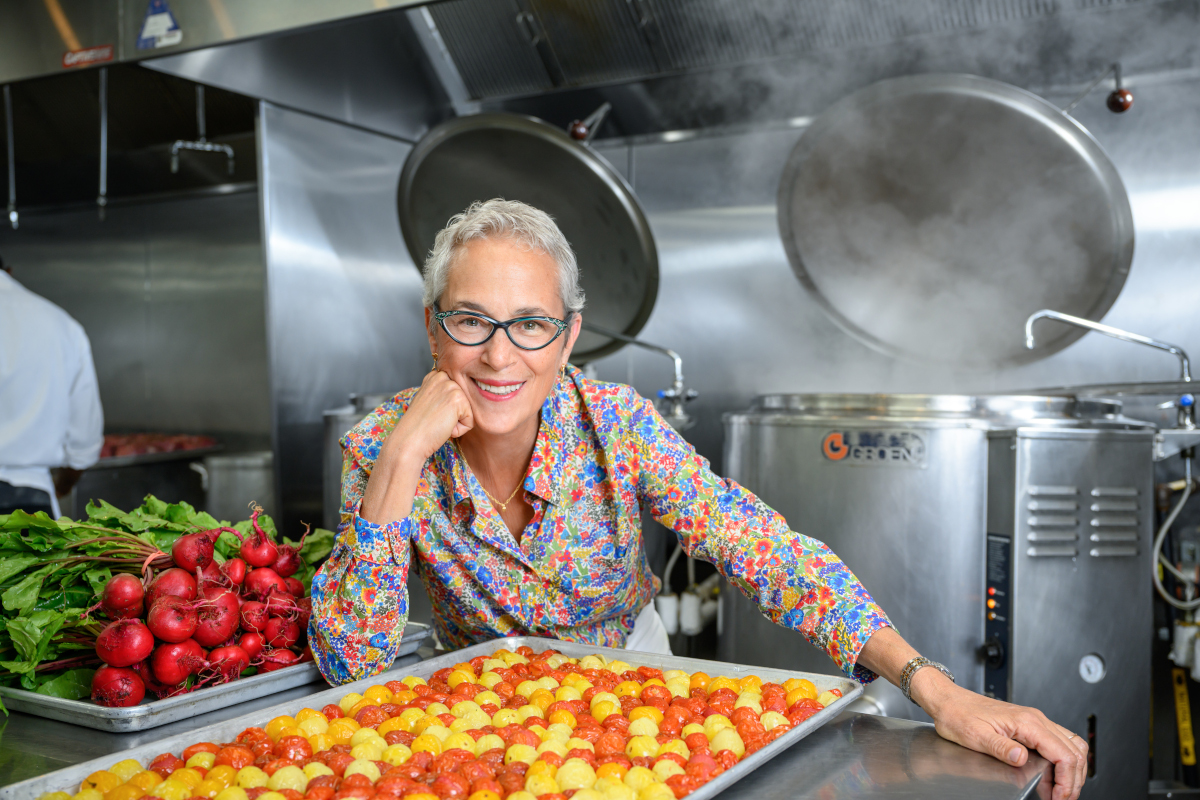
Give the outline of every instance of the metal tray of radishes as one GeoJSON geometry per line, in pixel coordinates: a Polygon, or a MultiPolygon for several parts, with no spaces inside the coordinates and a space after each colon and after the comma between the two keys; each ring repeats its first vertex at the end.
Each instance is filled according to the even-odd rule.
{"type": "MultiPolygon", "coordinates": [[[[8,709],[108,732],[123,733],[149,729],[234,705],[244,701],[324,680],[314,662],[308,661],[268,672],[204,688],[197,691],[156,700],[147,699],[138,705],[127,707],[106,707],[87,700],[71,700],[0,686],[0,695],[8,709]]],[[[430,635],[429,626],[411,621],[405,628],[397,657],[414,653],[430,635]]]]}

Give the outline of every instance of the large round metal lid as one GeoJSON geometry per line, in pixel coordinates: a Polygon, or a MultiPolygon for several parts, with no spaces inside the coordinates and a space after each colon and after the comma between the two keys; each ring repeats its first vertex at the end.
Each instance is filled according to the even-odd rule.
{"type": "Polygon", "coordinates": [[[801,281],[842,329],[884,352],[904,357],[977,367],[1028,362],[1062,349],[1086,332],[1063,326],[1031,351],[1024,349],[1023,321],[1043,307],[1097,320],[1113,305],[1128,275],[1134,239],[1131,211],[1123,183],[1107,155],[1080,124],[1041,98],[1010,85],[969,75],[916,75],[878,82],[837,102],[815,120],[789,155],[778,191],[778,222],[790,263],[801,281]]]}
{"type": "MultiPolygon", "coordinates": [[[[657,252],[648,223],[628,184],[596,153],[557,128],[528,116],[488,113],[452,119],[432,129],[412,150],[403,168],[398,189],[398,209],[404,240],[415,263],[422,266],[438,233],[452,217],[473,203],[497,197],[526,202],[552,215],[576,253],[587,302],[584,319],[600,327],[634,337],[641,330],[656,302],[659,278],[657,252]]],[[[582,364],[620,349],[624,343],[584,330],[577,341],[571,360],[582,364]]]]}

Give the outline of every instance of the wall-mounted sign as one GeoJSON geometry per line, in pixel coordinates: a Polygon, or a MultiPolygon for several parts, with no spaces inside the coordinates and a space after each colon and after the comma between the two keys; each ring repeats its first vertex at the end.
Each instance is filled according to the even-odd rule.
{"type": "Polygon", "coordinates": [[[64,52],[62,59],[62,66],[66,68],[86,66],[97,63],[112,61],[114,57],[114,45],[109,44],[64,52]]]}
{"type": "Polygon", "coordinates": [[[150,0],[144,19],[142,28],[136,43],[137,49],[154,49],[179,44],[182,40],[182,32],[167,4],[166,0],[150,0]]]}

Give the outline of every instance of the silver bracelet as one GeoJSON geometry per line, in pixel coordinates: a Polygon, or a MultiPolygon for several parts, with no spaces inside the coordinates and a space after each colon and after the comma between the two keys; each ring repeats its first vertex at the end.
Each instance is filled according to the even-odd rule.
{"type": "Polygon", "coordinates": [[[911,680],[918,670],[924,667],[933,667],[948,677],[952,682],[956,682],[953,674],[943,665],[930,659],[918,656],[912,659],[903,667],[900,678],[900,687],[905,697],[915,704],[916,702],[911,695],[911,680]]]}

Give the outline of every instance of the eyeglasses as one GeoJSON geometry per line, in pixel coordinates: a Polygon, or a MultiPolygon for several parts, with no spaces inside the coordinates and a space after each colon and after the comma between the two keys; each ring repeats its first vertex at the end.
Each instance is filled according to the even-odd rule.
{"type": "Polygon", "coordinates": [[[466,311],[435,312],[434,318],[452,340],[467,347],[482,345],[491,339],[497,329],[503,329],[514,346],[529,351],[542,349],[556,340],[569,325],[566,321],[544,316],[529,316],[516,318],[503,322],[478,313],[466,311]]]}

